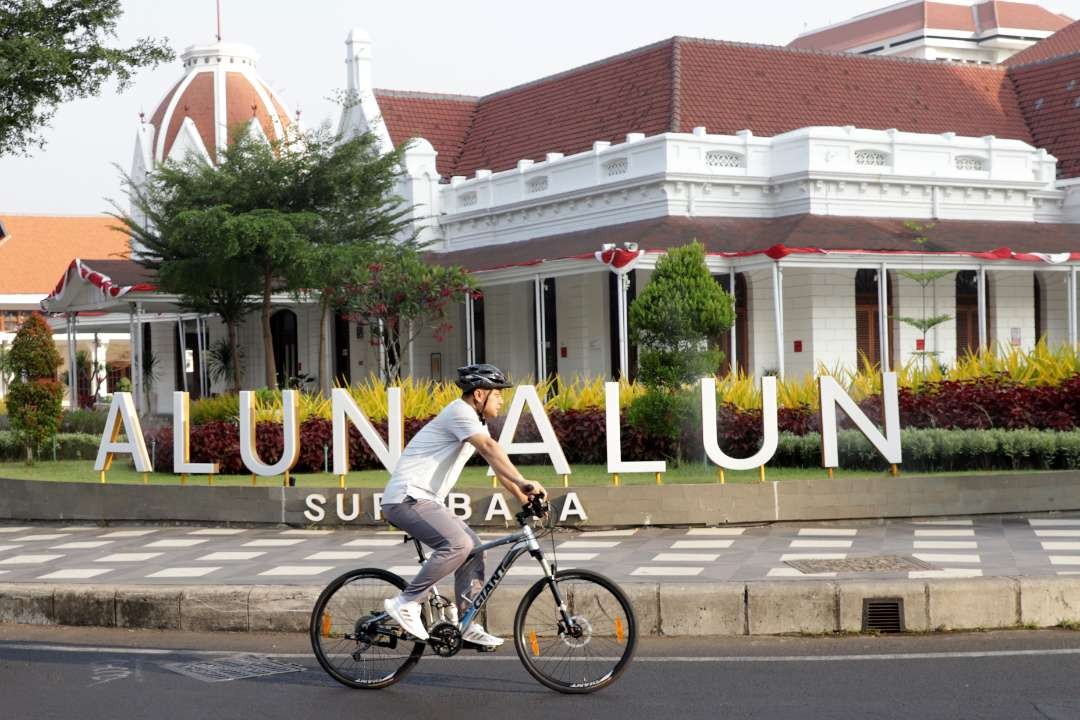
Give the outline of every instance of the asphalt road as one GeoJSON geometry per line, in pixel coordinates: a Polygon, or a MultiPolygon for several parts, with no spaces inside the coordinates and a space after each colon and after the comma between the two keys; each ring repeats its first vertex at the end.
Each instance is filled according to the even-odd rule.
{"type": "Polygon", "coordinates": [[[643,642],[632,668],[614,685],[591,696],[564,696],[547,690],[528,677],[511,648],[492,655],[463,654],[449,660],[426,656],[406,681],[382,691],[356,691],[340,686],[321,673],[302,636],[169,633],[10,626],[0,626],[0,716],[14,720],[149,718],[435,718],[494,717],[619,719],[663,717],[694,718],[827,718],[831,720],[885,718],[1080,719],[1080,634],[1067,631],[1007,632],[891,637],[713,639],[706,641],[660,639],[643,642]],[[174,669],[195,662],[215,664],[240,655],[299,666],[299,670],[250,679],[208,682],[181,675],[174,669]]]}

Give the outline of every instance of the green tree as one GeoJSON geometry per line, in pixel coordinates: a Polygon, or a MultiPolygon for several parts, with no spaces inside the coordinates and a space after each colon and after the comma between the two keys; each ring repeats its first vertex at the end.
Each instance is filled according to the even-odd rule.
{"type": "MultiPolygon", "coordinates": [[[[935,358],[939,351],[930,351],[926,349],[926,335],[929,330],[952,319],[952,315],[946,314],[927,315],[927,292],[932,288],[933,308],[937,309],[936,280],[952,275],[953,271],[944,270],[928,271],[924,267],[920,272],[900,271],[900,275],[918,284],[921,290],[922,308],[921,317],[900,316],[900,321],[920,331],[922,338],[922,349],[911,353],[919,358],[925,373],[927,358],[935,358]]],[[[934,223],[924,224],[912,221],[905,221],[904,226],[913,235],[912,239],[921,252],[928,241],[926,234],[934,227],[934,223]]],[[[925,264],[925,254],[922,254],[922,263],[925,264]]]]}
{"type": "Polygon", "coordinates": [[[105,82],[115,78],[119,91],[129,85],[135,70],[171,60],[174,56],[164,40],[140,39],[131,47],[110,47],[109,40],[115,37],[116,24],[122,13],[120,0],[0,0],[0,156],[28,150],[45,145],[40,133],[53,117],[60,103],[97,95],[105,82]]]}
{"type": "Polygon", "coordinates": [[[680,437],[683,429],[692,419],[696,405],[693,394],[685,388],[703,376],[715,375],[724,355],[714,348],[734,321],[734,299],[716,283],[706,265],[703,246],[695,241],[689,245],[669,250],[658,262],[650,282],[629,307],[630,341],[639,345],[639,378],[647,387],[647,392],[635,400],[628,410],[628,418],[633,425],[675,441],[675,462],[681,459],[680,437]]]}
{"type": "Polygon", "coordinates": [[[433,264],[426,261],[421,247],[412,242],[384,245],[366,267],[356,269],[352,283],[346,289],[345,306],[350,313],[373,328],[372,337],[380,338],[385,348],[381,370],[387,381],[399,380],[402,363],[408,354],[408,346],[426,329],[430,329],[439,342],[451,328],[448,310],[461,301],[466,293],[476,293],[476,287],[468,272],[459,267],[433,264]]]}
{"type": "Polygon", "coordinates": [[[7,396],[7,406],[11,426],[24,445],[27,464],[32,464],[35,450],[46,440],[56,434],[60,426],[63,388],[57,380],[57,371],[61,361],[49,328],[40,314],[34,312],[21,326],[16,335],[6,361],[12,373],[13,381],[7,396]]]}

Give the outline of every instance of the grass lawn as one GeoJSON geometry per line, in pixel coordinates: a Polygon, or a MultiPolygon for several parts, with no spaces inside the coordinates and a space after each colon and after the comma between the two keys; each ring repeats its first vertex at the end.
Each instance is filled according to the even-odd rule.
{"type": "MultiPolygon", "coordinates": [[[[32,467],[18,462],[0,462],[0,478],[68,482],[99,482],[98,474],[93,470],[93,460],[76,461],[40,461],[32,467]]],[[[717,483],[717,467],[711,465],[687,464],[664,473],[663,482],[667,484],[681,483],[686,484],[717,483]]],[[[603,465],[575,465],[569,481],[572,486],[610,485],[612,479],[603,465]]],[[[826,472],[819,468],[767,468],[766,480],[826,479],[826,472]]],[[[381,470],[351,472],[346,478],[347,487],[381,488],[387,483],[388,472],[381,470]]],[[[142,484],[143,476],[135,471],[128,462],[117,460],[107,475],[108,483],[142,484]]],[[[561,479],[550,466],[520,466],[525,477],[536,479],[553,489],[561,484],[561,479]]],[[[486,468],[469,466],[462,475],[457,487],[490,487],[493,480],[485,475],[486,468]]],[[[327,473],[295,474],[296,485],[306,487],[337,487],[337,477],[327,473]]],[[[725,481],[736,483],[758,482],[758,471],[725,471],[725,481]]],[[[251,475],[220,475],[213,478],[214,485],[251,485],[251,475]]],[[[150,473],[147,478],[149,484],[166,485],[180,484],[180,476],[164,473],[150,473]]],[[[861,478],[880,477],[886,474],[871,471],[837,469],[834,475],[839,478],[861,478]]],[[[656,478],[651,474],[620,475],[621,484],[654,484],[656,478]]],[[[263,486],[280,485],[283,479],[279,476],[275,478],[258,478],[257,484],[263,486]]],[[[188,484],[207,484],[206,476],[191,476],[188,484]]],[[[987,475],[986,471],[940,473],[946,475],[987,475]]]]}

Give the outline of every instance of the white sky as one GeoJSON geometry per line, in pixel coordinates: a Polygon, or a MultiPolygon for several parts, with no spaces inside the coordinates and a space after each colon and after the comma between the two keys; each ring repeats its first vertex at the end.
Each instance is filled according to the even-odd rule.
{"type": "MultiPolygon", "coordinates": [[[[344,86],[344,40],[351,26],[367,29],[374,43],[375,87],[482,95],[677,35],[784,45],[803,31],[838,21],[889,4],[888,0],[795,0],[644,2],[640,0],[548,0],[538,3],[503,0],[417,0],[390,2],[363,0],[222,0],[222,39],[251,44],[260,55],[258,71],[281,94],[292,112],[299,108],[306,126],[337,117],[330,95],[344,86]]],[[[45,134],[48,144],[30,157],[0,157],[0,211],[8,213],[95,214],[109,209],[107,198],[122,199],[118,163],[126,172],[131,165],[138,112],[152,113],[163,94],[183,75],[179,60],[153,71],[143,71],[122,96],[109,86],[99,97],[63,105],[45,134]]],[[[120,43],[146,36],[166,37],[178,54],[188,45],[212,42],[215,29],[215,0],[127,0],[119,31],[120,43]]],[[[1042,0],[1045,8],[1080,18],[1080,0],[1042,0]]]]}

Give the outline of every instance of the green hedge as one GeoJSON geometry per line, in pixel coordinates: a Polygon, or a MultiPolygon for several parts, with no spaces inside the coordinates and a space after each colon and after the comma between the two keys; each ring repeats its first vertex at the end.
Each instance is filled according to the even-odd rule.
{"type": "MultiPolygon", "coordinates": [[[[1080,431],[1008,430],[999,429],[979,430],[905,429],[902,433],[903,469],[910,471],[1018,470],[1080,469],[1080,431]]],[[[783,467],[820,467],[820,435],[815,432],[801,436],[781,432],[777,454],[770,464],[783,467]]],[[[858,430],[845,430],[837,433],[840,468],[882,470],[888,465],[858,430]]]]}
{"type": "MultiPolygon", "coordinates": [[[[56,460],[92,460],[96,458],[99,443],[101,439],[101,435],[82,433],[60,433],[55,436],[56,450],[56,460]]],[[[13,431],[0,431],[0,461],[22,461],[25,457],[23,446],[13,431]]],[[[38,450],[36,457],[43,460],[51,460],[53,456],[53,441],[46,441],[38,450]]]]}

